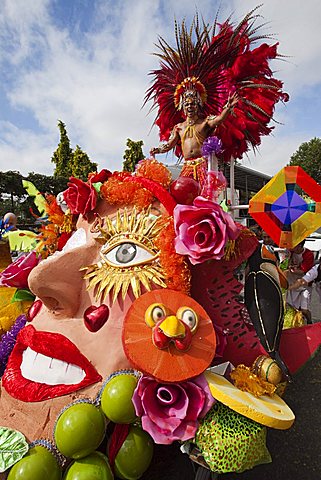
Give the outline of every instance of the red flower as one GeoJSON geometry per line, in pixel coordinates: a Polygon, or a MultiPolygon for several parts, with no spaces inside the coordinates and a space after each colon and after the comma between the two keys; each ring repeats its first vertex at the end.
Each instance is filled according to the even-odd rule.
{"type": "Polygon", "coordinates": [[[89,183],[91,184],[99,182],[103,183],[108,180],[108,179],[112,174],[109,170],[105,169],[104,169],[99,172],[91,173],[89,174],[88,179],[89,183]]]}
{"type": "Polygon", "coordinates": [[[28,277],[32,269],[37,266],[40,260],[35,252],[30,253],[25,255],[20,256],[15,262],[9,265],[6,269],[1,272],[0,277],[0,284],[5,286],[12,287],[20,288],[21,289],[28,288],[28,277]]]}
{"type": "Polygon", "coordinates": [[[72,214],[81,214],[85,215],[90,212],[95,208],[97,201],[97,193],[95,189],[89,184],[77,178],[71,177],[68,185],[68,189],[64,191],[64,198],[72,214]]]}

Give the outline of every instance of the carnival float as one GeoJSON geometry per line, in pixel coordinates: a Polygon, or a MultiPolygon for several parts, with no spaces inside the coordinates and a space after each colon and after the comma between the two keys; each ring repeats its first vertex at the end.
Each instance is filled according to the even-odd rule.
{"type": "MultiPolygon", "coordinates": [[[[215,478],[229,472],[240,473],[272,460],[265,443],[268,429],[287,430],[296,418],[282,397],[285,388],[321,344],[321,332],[318,324],[283,330],[284,312],[282,289],[286,284],[273,251],[260,243],[254,233],[234,220],[232,208],[220,205],[220,196],[227,184],[219,166],[242,158],[249,148],[258,148],[262,136],[271,134],[270,124],[276,103],[289,100],[281,81],[274,78],[269,62],[277,57],[277,44],[268,45],[257,26],[257,13],[254,9],[237,25],[230,19],[210,26],[196,17],[191,26],[175,23],[176,46],[160,37],[158,45],[159,68],[151,72],[152,82],[145,99],[155,110],[161,143],[151,151],[150,157],[139,161],[134,172],[103,170],[91,173],[86,181],[71,177],[68,188],[56,198],[46,197],[47,222],[41,229],[36,249],[11,264],[7,256],[2,266],[0,309],[1,320],[0,477],[10,480],[91,480],[172,478],[215,478]],[[183,160],[180,176],[173,181],[170,170],[154,156],[173,149],[183,160]],[[178,467],[178,477],[170,475],[170,464],[180,465],[182,457],[189,466],[189,476],[178,467]],[[234,271],[247,264],[245,286],[237,279],[234,271]],[[305,351],[298,348],[304,339],[305,351]]],[[[250,201],[250,212],[281,246],[294,245],[321,224],[319,186],[297,167],[287,167],[250,201]]]]}

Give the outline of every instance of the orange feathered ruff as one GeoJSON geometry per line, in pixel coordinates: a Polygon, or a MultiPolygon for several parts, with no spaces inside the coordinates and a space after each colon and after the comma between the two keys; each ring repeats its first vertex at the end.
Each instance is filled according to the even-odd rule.
{"type": "Polygon", "coordinates": [[[159,162],[155,159],[146,159],[139,162],[136,168],[136,176],[141,177],[147,178],[156,182],[163,186],[164,188],[168,188],[171,182],[172,178],[170,171],[163,164],[159,162]]]}
{"type": "Polygon", "coordinates": [[[141,187],[141,185],[129,181],[125,181],[126,178],[131,178],[131,174],[126,172],[115,172],[101,187],[100,194],[110,205],[136,205],[140,210],[147,207],[152,203],[153,195],[146,189],[141,187]]]}
{"type": "Polygon", "coordinates": [[[166,278],[166,282],[167,288],[174,290],[181,291],[182,293],[189,294],[190,288],[190,280],[191,276],[190,271],[184,256],[177,254],[175,250],[175,246],[174,242],[175,236],[173,221],[168,222],[168,219],[164,219],[164,226],[155,240],[155,246],[160,250],[159,259],[160,263],[166,278]]]}

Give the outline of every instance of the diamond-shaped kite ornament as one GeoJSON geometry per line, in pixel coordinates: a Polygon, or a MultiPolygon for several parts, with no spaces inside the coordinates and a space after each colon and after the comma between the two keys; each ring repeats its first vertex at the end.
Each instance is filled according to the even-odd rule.
{"type": "Polygon", "coordinates": [[[321,186],[299,166],[289,166],[284,168],[269,181],[249,202],[249,213],[263,229],[274,241],[280,248],[292,248],[321,226],[321,186]]]}

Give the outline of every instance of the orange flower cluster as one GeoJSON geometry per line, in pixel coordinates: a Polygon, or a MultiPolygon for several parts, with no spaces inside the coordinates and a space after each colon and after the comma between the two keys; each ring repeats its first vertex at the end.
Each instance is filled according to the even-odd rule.
{"type": "Polygon", "coordinates": [[[173,220],[164,219],[164,226],[155,240],[155,245],[160,251],[159,259],[165,275],[167,288],[189,294],[191,277],[190,270],[184,256],[177,254],[175,250],[175,243],[174,245],[175,234],[173,220]]]}
{"type": "Polygon", "coordinates": [[[144,159],[137,165],[136,174],[138,176],[144,177],[154,181],[160,184],[165,188],[168,188],[171,182],[172,178],[170,171],[163,164],[159,162],[155,159],[144,159]]]}
{"type": "Polygon", "coordinates": [[[146,208],[152,203],[153,195],[148,190],[133,182],[125,182],[124,179],[131,176],[131,174],[127,172],[114,172],[109,179],[101,187],[100,194],[107,202],[113,205],[136,205],[140,209],[146,208]]]}
{"type": "Polygon", "coordinates": [[[229,374],[235,386],[239,389],[243,391],[251,393],[257,397],[259,397],[266,394],[272,396],[275,392],[276,386],[260,378],[252,372],[250,368],[242,364],[240,364],[229,374]]]}
{"type": "Polygon", "coordinates": [[[65,215],[53,195],[46,195],[47,204],[46,207],[46,212],[48,215],[48,224],[41,226],[39,236],[39,243],[37,244],[36,251],[41,254],[42,258],[46,258],[58,249],[58,242],[61,234],[66,232],[70,234],[75,228],[72,222],[70,215],[65,215]]]}

